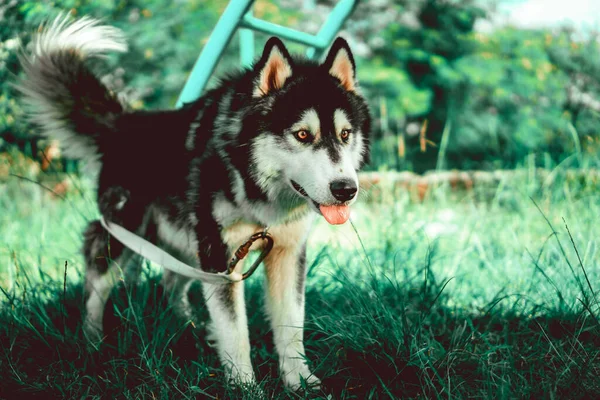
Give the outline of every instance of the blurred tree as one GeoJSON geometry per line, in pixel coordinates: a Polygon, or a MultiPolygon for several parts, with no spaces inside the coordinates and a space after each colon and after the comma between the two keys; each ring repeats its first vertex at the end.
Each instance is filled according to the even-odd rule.
{"type": "MultiPolygon", "coordinates": [[[[583,151],[596,155],[600,149],[600,87],[600,33],[596,31],[588,32],[587,37],[582,38],[580,33],[571,28],[563,28],[554,36],[546,35],[546,49],[550,60],[556,68],[568,77],[568,81],[564,85],[565,98],[562,104],[563,117],[569,120],[572,126],[583,151]]],[[[553,148],[555,157],[564,153],[564,149],[553,148]]]]}
{"type": "MultiPolygon", "coordinates": [[[[407,121],[416,120],[421,122],[428,121],[426,136],[428,140],[425,152],[421,151],[419,134],[419,128],[407,136],[406,147],[409,168],[421,172],[435,167],[439,148],[433,147],[428,143],[440,143],[442,133],[451,113],[457,114],[463,105],[465,77],[457,68],[458,61],[475,51],[477,46],[472,34],[477,18],[485,18],[485,12],[472,0],[383,0],[375,2],[361,2],[346,29],[356,41],[367,44],[370,61],[359,69],[359,78],[371,99],[372,104],[378,104],[377,98],[386,97],[389,113],[399,129],[403,129],[407,121]]],[[[379,129],[375,137],[382,137],[387,146],[397,146],[398,140],[382,130],[380,125],[376,125],[379,129]]],[[[373,157],[377,158],[377,143],[373,157]]],[[[376,110],[376,115],[381,116],[380,110],[376,110]]]]}
{"type": "Polygon", "coordinates": [[[550,168],[580,148],[591,153],[598,151],[598,114],[600,110],[600,53],[595,35],[583,43],[577,30],[565,29],[557,33],[547,29],[529,30],[495,26],[488,34],[475,30],[475,22],[493,17],[494,7],[480,8],[481,2],[454,0],[382,0],[374,2],[361,2],[345,30],[361,49],[362,43],[366,45],[365,57],[359,70],[359,78],[368,95],[377,120],[381,122],[380,97],[387,98],[388,122],[375,125],[374,168],[398,166],[389,148],[404,145],[407,168],[420,172],[437,167],[439,149],[428,145],[425,153],[421,153],[420,126],[428,119],[427,139],[439,146],[446,122],[451,122],[443,167],[455,168],[482,168],[515,167],[531,154],[537,153],[536,163],[550,168]],[[393,121],[404,136],[395,139],[383,127],[394,127],[393,121]]]}
{"type": "Polygon", "coordinates": [[[458,66],[465,79],[465,103],[462,112],[456,116],[456,133],[448,154],[450,165],[455,166],[465,162],[467,166],[492,167],[514,166],[533,151],[548,152],[548,138],[565,138],[567,126],[563,118],[561,104],[564,98],[565,76],[552,65],[545,50],[546,34],[542,31],[529,31],[526,37],[522,31],[508,27],[487,35],[479,33],[475,35],[479,45],[477,52],[461,60],[458,66]]]}

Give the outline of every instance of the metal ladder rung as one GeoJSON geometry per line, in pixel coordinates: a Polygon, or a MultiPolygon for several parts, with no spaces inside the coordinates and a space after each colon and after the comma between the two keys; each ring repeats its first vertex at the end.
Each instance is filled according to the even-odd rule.
{"type": "Polygon", "coordinates": [[[246,13],[240,24],[241,27],[250,29],[271,35],[275,35],[287,40],[293,41],[302,44],[312,47],[323,49],[329,44],[317,36],[302,32],[276,24],[256,18],[246,13]]]}
{"type": "Polygon", "coordinates": [[[236,30],[240,27],[241,49],[241,57],[242,65],[249,66],[253,58],[253,30],[281,37],[288,40],[309,46],[307,53],[308,58],[318,58],[333,39],[358,2],[358,0],[340,0],[332,10],[317,35],[312,35],[253,17],[251,11],[254,0],[231,0],[221,16],[202,51],[197,59],[176,103],[177,108],[195,100],[200,97],[222,54],[236,30]]]}

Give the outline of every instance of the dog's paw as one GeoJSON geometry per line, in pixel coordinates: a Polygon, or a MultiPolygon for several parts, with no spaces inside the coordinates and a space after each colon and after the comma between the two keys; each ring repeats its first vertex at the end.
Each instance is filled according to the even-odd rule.
{"type": "Polygon", "coordinates": [[[232,391],[229,395],[229,398],[243,398],[264,399],[268,398],[266,393],[262,387],[256,381],[252,381],[244,383],[237,381],[230,381],[226,381],[232,391]]]}
{"type": "Polygon", "coordinates": [[[239,386],[252,386],[256,385],[256,381],[255,377],[254,372],[251,366],[240,365],[236,367],[231,367],[226,370],[226,376],[228,381],[232,384],[239,386]]]}
{"type": "Polygon", "coordinates": [[[284,385],[293,391],[298,391],[302,389],[308,389],[306,390],[316,391],[320,390],[321,385],[321,381],[313,374],[307,368],[300,371],[296,371],[295,373],[291,372],[283,375],[284,385]]]}
{"type": "Polygon", "coordinates": [[[83,326],[83,331],[89,350],[98,350],[103,339],[103,335],[102,324],[98,324],[98,323],[89,318],[85,318],[83,326]]]}
{"type": "Polygon", "coordinates": [[[120,217],[126,204],[130,198],[130,192],[122,187],[118,186],[112,187],[105,190],[99,198],[99,208],[102,215],[108,220],[114,222],[119,222],[121,218],[120,217]]]}

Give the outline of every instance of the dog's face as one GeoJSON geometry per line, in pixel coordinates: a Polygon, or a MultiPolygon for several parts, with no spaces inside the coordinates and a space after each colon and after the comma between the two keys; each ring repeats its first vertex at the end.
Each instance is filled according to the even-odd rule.
{"type": "Polygon", "coordinates": [[[370,127],[370,119],[366,103],[358,91],[355,75],[355,63],[347,43],[342,39],[336,40],[324,62],[317,65],[294,61],[279,40],[271,39],[266,46],[262,57],[256,67],[253,94],[260,112],[259,135],[253,140],[251,153],[253,174],[258,184],[267,194],[292,204],[306,201],[314,211],[323,215],[330,224],[340,224],[346,222],[350,214],[349,206],[357,199],[359,189],[357,172],[368,159],[368,135],[370,127]]]}

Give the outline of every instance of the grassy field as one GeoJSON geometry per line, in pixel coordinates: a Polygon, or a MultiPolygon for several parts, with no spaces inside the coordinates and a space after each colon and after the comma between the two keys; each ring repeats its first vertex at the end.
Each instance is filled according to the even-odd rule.
{"type": "MultiPolygon", "coordinates": [[[[557,178],[551,185],[540,185],[528,179],[501,182],[499,187],[477,188],[468,193],[453,192],[444,186],[432,189],[423,203],[412,203],[408,193],[390,190],[383,181],[355,210],[352,225],[335,228],[319,224],[311,236],[308,258],[306,350],[313,369],[325,384],[321,393],[299,394],[285,391],[278,378],[271,333],[262,313],[262,271],[246,285],[253,360],[262,393],[269,398],[584,398],[600,397],[600,338],[598,294],[600,287],[600,189],[596,186],[557,178]]],[[[34,397],[47,398],[258,398],[261,391],[244,391],[225,385],[215,352],[204,340],[207,314],[197,286],[190,295],[197,311],[197,324],[172,319],[158,284],[160,269],[146,268],[143,280],[130,292],[119,286],[113,293],[105,319],[106,341],[102,351],[88,351],[81,331],[82,291],[81,230],[96,214],[93,194],[87,181],[75,181],[77,189],[64,200],[53,199],[35,184],[13,180],[0,187],[0,281],[2,301],[0,312],[0,398],[34,397]]]]}

